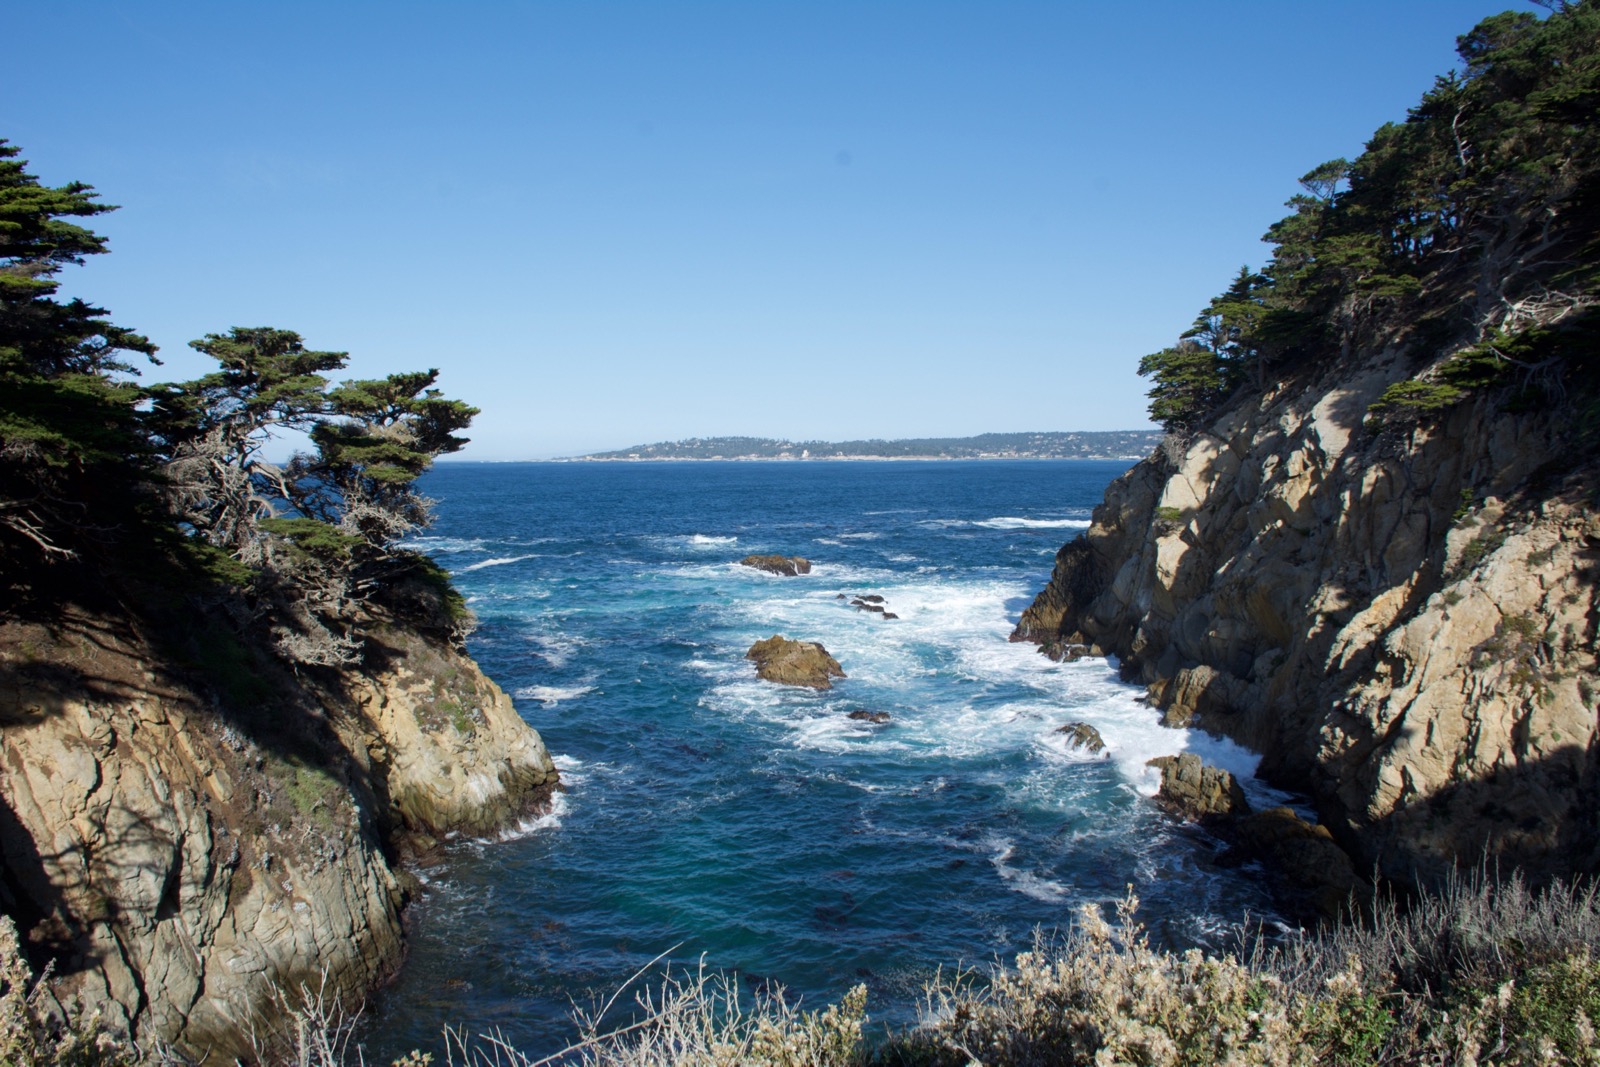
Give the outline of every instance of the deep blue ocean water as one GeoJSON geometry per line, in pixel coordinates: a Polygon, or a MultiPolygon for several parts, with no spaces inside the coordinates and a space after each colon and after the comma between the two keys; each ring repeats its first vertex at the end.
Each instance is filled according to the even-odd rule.
{"type": "Polygon", "coordinates": [[[874,1020],[912,1021],[922,984],[939,964],[982,964],[1026,948],[1036,929],[1066,926],[1081,903],[1115,901],[1131,883],[1155,936],[1171,944],[1224,944],[1235,924],[1272,912],[1253,872],[1218,868],[1213,841],[1158,814],[1147,799],[1158,783],[1145,760],[1189,748],[1244,775],[1255,769],[1251,754],[1194,732],[1166,730],[1104,659],[1058,665],[1006,636],[1048,577],[1056,550],[1082,528],[1122,461],[441,464],[422,484],[438,500],[436,524],[414,543],[450,569],[480,621],[468,649],[542,734],[567,783],[552,812],[496,840],[456,840],[421,874],[427,884],[403,974],[368,1007],[365,1040],[374,1059],[412,1047],[438,1048],[443,1025],[498,1031],[528,1054],[551,1053],[574,1037],[570,1008],[603,999],[653,956],[732,971],[753,989],[777,983],[817,1007],[865,981],[874,1020]],[[763,683],[743,656],[750,643],[775,633],[824,643],[849,676],[824,693],[763,683]],[[736,564],[749,553],[801,554],[815,563],[808,576],[774,577],[736,564]],[[1071,751],[1055,728],[1079,719],[1097,726],[1108,744],[1109,759],[1071,751]],[[839,595],[881,594],[897,621],[854,610],[839,595]],[[849,719],[850,710],[888,711],[892,721],[877,726],[849,719]]]}

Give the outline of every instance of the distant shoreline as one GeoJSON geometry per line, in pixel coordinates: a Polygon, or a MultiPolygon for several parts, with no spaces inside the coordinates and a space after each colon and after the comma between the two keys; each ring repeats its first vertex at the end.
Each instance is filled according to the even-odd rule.
{"type": "Polygon", "coordinates": [[[853,462],[977,462],[1015,460],[1036,461],[1119,461],[1136,462],[1147,457],[1143,455],[1041,456],[1013,455],[945,456],[936,455],[914,456],[855,455],[765,456],[715,456],[709,457],[653,456],[607,457],[593,456],[559,457],[545,462],[579,463],[754,462],[777,463],[853,462]]]}
{"type": "Polygon", "coordinates": [[[584,464],[739,463],[889,462],[991,462],[1014,461],[1041,462],[1138,462],[1146,456],[1129,455],[1068,456],[885,456],[863,455],[791,457],[742,456],[726,457],[557,457],[542,459],[476,459],[461,456],[442,458],[434,463],[435,468],[474,464],[508,464],[533,463],[584,464]]]}

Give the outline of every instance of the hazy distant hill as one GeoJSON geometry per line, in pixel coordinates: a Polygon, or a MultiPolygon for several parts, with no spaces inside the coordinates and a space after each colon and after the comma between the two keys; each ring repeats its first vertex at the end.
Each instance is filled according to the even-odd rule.
{"type": "Polygon", "coordinates": [[[639,445],[620,450],[588,454],[574,459],[597,461],[712,459],[838,459],[863,458],[944,459],[1012,458],[1139,459],[1149,454],[1163,437],[1160,430],[1132,431],[991,433],[962,438],[922,438],[893,440],[801,441],[748,437],[712,437],[639,445]]]}

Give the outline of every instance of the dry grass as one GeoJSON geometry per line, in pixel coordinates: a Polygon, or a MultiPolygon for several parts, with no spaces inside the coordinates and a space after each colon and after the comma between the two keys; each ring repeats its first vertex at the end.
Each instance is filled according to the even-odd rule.
{"type": "MultiPolygon", "coordinates": [[[[942,972],[928,985],[921,1024],[874,1042],[867,1039],[866,989],[860,985],[821,1011],[806,1011],[781,993],[746,997],[734,978],[704,966],[668,975],[633,996],[634,1022],[608,1028],[605,1020],[642,970],[603,1004],[577,1018],[577,1040],[557,1053],[533,1059],[497,1036],[448,1031],[438,1067],[991,1067],[1134,1064],[1150,1067],[1354,1065],[1577,1065],[1600,1067],[1594,1023],[1600,1019],[1600,900],[1593,889],[1561,885],[1535,892],[1516,876],[1503,881],[1481,876],[1457,882],[1404,910],[1391,901],[1360,926],[1346,924],[1286,945],[1260,945],[1239,954],[1178,953],[1152,947],[1136,916],[1138,902],[1131,892],[1108,917],[1087,905],[1067,934],[1040,939],[1009,966],[942,972]]],[[[53,1026],[6,922],[0,931],[0,1061],[30,1067],[115,1067],[153,1061],[116,1042],[92,1020],[72,1031],[53,1026]]],[[[302,989],[298,998],[278,1002],[276,1031],[256,1045],[258,1063],[299,1067],[353,1067],[366,1061],[351,1037],[354,1019],[318,991],[302,989]]],[[[426,1067],[437,1058],[418,1050],[396,1062],[397,1067],[426,1067]]]]}

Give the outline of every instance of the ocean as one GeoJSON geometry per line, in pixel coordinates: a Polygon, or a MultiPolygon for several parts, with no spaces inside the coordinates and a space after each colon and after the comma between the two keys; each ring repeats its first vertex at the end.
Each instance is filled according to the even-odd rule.
{"type": "MultiPolygon", "coordinates": [[[[420,873],[427,891],[411,915],[410,955],[398,980],[368,1004],[362,1036],[375,1063],[413,1047],[438,1049],[443,1026],[497,1033],[531,1056],[554,1052],[576,1036],[571,1009],[600,1003],[656,956],[675,969],[705,966],[734,974],[751,992],[779,987],[817,1008],[864,982],[874,1023],[901,1025],[914,1021],[923,984],[940,965],[985,965],[1027,948],[1036,933],[1067,926],[1083,903],[1112,903],[1132,885],[1154,939],[1168,945],[1228,946],[1241,924],[1276,919],[1257,871],[1218,866],[1216,841],[1159,813],[1148,799],[1159,782],[1146,760],[1189,749],[1240,774],[1257,802],[1285,799],[1251,778],[1257,759],[1247,751],[1197,732],[1166,729],[1106,659],[1057,664],[1006,637],[1048,577],[1058,547],[1087,527],[1091,510],[1127,461],[862,462],[442,464],[422,480],[438,521],[413,543],[451,571],[479,621],[467,647],[543,736],[567,785],[550,812],[491,840],[456,838],[420,873]],[[849,676],[825,693],[760,682],[744,651],[774,633],[824,643],[849,676]],[[811,574],[784,578],[738,565],[755,552],[807,556],[811,574]],[[1095,725],[1108,743],[1106,758],[1071,749],[1056,728],[1077,720],[1095,725]],[[896,620],[851,608],[849,597],[880,595],[896,620]],[[850,719],[856,710],[890,714],[882,725],[850,719]]],[[[625,1022],[631,991],[612,1014],[625,1022]]]]}

